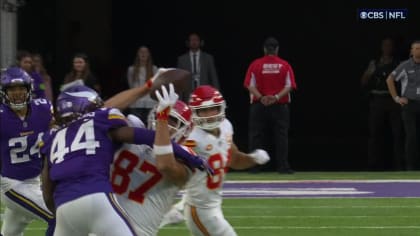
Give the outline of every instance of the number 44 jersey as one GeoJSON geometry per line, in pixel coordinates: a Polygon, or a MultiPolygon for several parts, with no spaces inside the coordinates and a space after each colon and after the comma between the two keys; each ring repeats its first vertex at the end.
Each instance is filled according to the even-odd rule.
{"type": "Polygon", "coordinates": [[[226,117],[219,127],[220,131],[219,138],[203,130],[195,127],[188,138],[187,142],[187,146],[191,147],[199,156],[205,158],[214,171],[214,176],[208,176],[205,172],[199,171],[195,172],[186,185],[186,200],[187,204],[200,208],[210,208],[219,207],[222,202],[222,197],[221,193],[225,175],[228,169],[227,165],[230,157],[230,151],[232,143],[233,131],[233,127],[226,117]]]}
{"type": "Polygon", "coordinates": [[[42,153],[47,156],[50,169],[50,179],[56,183],[54,198],[56,207],[66,202],[89,194],[101,192],[108,193],[112,192],[112,187],[110,182],[109,169],[112,162],[114,152],[122,145],[113,142],[109,136],[109,130],[119,127],[127,126],[125,116],[117,109],[102,108],[86,114],[73,121],[67,125],[51,131],[44,135],[41,150],[42,153]]]}

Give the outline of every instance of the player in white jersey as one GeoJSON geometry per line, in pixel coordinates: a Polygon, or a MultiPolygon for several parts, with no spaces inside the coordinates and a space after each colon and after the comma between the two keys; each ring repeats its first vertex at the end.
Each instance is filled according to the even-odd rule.
{"type": "Polygon", "coordinates": [[[191,130],[191,111],[187,105],[181,101],[177,101],[178,96],[174,91],[171,85],[169,94],[166,89],[162,89],[163,96],[157,95],[159,103],[153,112],[153,118],[149,122],[156,131],[155,141],[155,145],[153,149],[149,146],[145,145],[137,145],[127,144],[120,150],[116,153],[113,166],[112,177],[113,189],[119,195],[118,200],[120,204],[127,212],[132,221],[135,223],[135,230],[140,235],[156,235],[161,221],[164,215],[171,207],[175,197],[179,190],[186,182],[192,173],[187,167],[176,160],[171,150],[166,148],[170,143],[170,138],[179,143],[186,138],[191,130]]]}
{"type": "Polygon", "coordinates": [[[233,143],[233,127],[229,120],[225,118],[225,101],[220,92],[211,86],[205,85],[196,88],[193,92],[190,98],[189,105],[192,110],[192,116],[194,127],[185,144],[190,147],[200,156],[206,158],[208,163],[214,169],[214,175],[210,176],[200,172],[195,172],[186,185],[186,190],[184,215],[189,229],[193,235],[231,236],[236,234],[233,228],[224,217],[221,206],[222,204],[222,189],[226,172],[228,168],[239,169],[244,169],[249,168],[257,164],[263,164],[270,160],[266,151],[262,150],[257,150],[250,154],[246,154],[238,150],[237,146],[233,143]]]}

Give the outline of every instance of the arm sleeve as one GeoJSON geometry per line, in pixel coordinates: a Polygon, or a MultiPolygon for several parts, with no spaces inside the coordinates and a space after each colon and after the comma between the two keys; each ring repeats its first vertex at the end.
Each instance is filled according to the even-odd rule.
{"type": "Polygon", "coordinates": [[[254,78],[253,84],[254,82],[256,85],[255,76],[253,76],[253,71],[254,63],[252,63],[248,68],[246,73],[244,81],[243,86],[248,89],[248,88],[251,84],[251,78],[254,78]]]}
{"type": "MultiPolygon", "coordinates": [[[[153,147],[154,142],[155,132],[151,130],[140,128],[134,128],[134,142],[137,144],[145,144],[150,146],[153,147]]],[[[176,158],[186,162],[187,163],[195,163],[197,160],[197,156],[194,155],[187,151],[178,144],[172,141],[171,141],[173,148],[174,154],[176,158]]]]}
{"type": "Polygon", "coordinates": [[[404,73],[404,66],[402,63],[398,65],[391,73],[391,74],[394,78],[395,81],[397,81],[401,80],[404,74],[403,71],[404,73]]]}

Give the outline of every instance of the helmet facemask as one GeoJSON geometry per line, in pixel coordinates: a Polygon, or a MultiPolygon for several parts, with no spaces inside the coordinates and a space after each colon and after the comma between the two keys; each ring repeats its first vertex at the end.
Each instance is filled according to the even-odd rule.
{"type": "Polygon", "coordinates": [[[171,139],[178,143],[179,143],[184,139],[186,139],[191,131],[191,122],[187,121],[174,112],[171,112],[169,116],[168,123],[169,130],[171,139]]]}
{"type": "MultiPolygon", "coordinates": [[[[178,100],[176,104],[172,107],[169,115],[168,124],[169,131],[171,139],[176,142],[179,143],[183,141],[183,139],[187,138],[190,133],[192,129],[191,116],[191,111],[189,107],[183,102],[178,100]]],[[[149,112],[148,123],[148,128],[156,131],[156,107],[149,112]]]]}
{"type": "Polygon", "coordinates": [[[32,90],[32,79],[25,71],[18,67],[10,67],[2,73],[0,82],[2,99],[5,104],[10,106],[12,110],[19,111],[27,107],[30,102],[32,98],[31,96],[32,90]]]}
{"type": "Polygon", "coordinates": [[[220,102],[222,103],[215,103],[210,105],[206,105],[204,101],[203,106],[193,107],[192,108],[192,118],[194,125],[202,129],[207,130],[212,130],[218,128],[225,118],[225,110],[226,106],[224,101],[220,102]],[[199,114],[202,110],[206,109],[210,109],[211,108],[216,108],[218,109],[218,113],[214,115],[208,116],[203,116],[199,114]]]}
{"type": "Polygon", "coordinates": [[[207,85],[203,85],[196,88],[190,96],[189,105],[192,111],[192,118],[194,125],[204,130],[213,130],[219,127],[225,118],[225,114],[226,104],[224,99],[221,93],[215,88],[211,86],[207,85]],[[217,109],[217,113],[212,111],[217,109]]]}
{"type": "Polygon", "coordinates": [[[4,98],[5,103],[10,106],[12,110],[20,111],[21,110],[27,107],[31,99],[31,95],[29,85],[21,84],[15,84],[8,86],[2,91],[4,98]],[[22,90],[23,87],[25,91],[22,90]]]}

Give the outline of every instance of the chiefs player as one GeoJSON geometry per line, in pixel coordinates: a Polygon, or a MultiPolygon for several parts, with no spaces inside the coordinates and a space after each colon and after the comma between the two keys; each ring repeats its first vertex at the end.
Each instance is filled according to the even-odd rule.
{"type": "MultiPolygon", "coordinates": [[[[153,109],[149,117],[149,128],[156,130],[156,134],[154,147],[143,145],[125,144],[121,150],[116,153],[112,173],[112,182],[114,191],[118,194],[118,201],[122,207],[126,210],[130,218],[134,223],[135,230],[140,235],[156,235],[163,217],[165,213],[169,211],[178,191],[183,187],[192,174],[191,170],[182,163],[176,160],[173,155],[167,154],[164,147],[170,144],[170,139],[180,144],[187,137],[191,130],[191,110],[184,102],[177,100],[178,96],[171,85],[169,93],[163,87],[162,96],[157,94],[159,101],[158,106],[153,109]],[[159,143],[155,141],[159,139],[164,142],[159,143]]],[[[141,120],[133,116],[128,116],[130,125],[135,126],[142,126],[141,120]]]]}
{"type": "Polygon", "coordinates": [[[269,157],[266,151],[258,149],[249,154],[241,152],[233,142],[233,127],[229,120],[225,118],[226,103],[221,93],[212,86],[204,85],[196,88],[191,95],[189,105],[192,111],[193,129],[185,144],[191,148],[200,156],[205,158],[214,171],[213,177],[205,174],[206,173],[195,172],[186,185],[185,205],[184,214],[188,228],[193,235],[217,235],[219,236],[236,235],[235,231],[229,223],[224,217],[221,207],[222,203],[222,196],[221,192],[226,172],[228,168],[239,169],[244,169],[249,168],[257,164],[263,164],[269,161],[269,157]]]}

